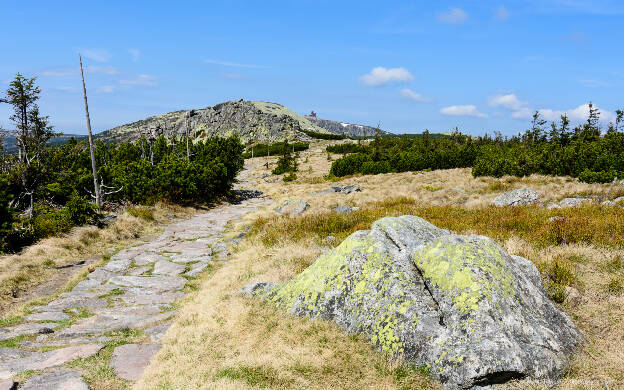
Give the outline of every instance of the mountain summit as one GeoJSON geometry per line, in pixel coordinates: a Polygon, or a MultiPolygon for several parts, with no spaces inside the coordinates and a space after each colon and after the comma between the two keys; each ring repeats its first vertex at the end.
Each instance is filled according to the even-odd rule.
{"type": "Polygon", "coordinates": [[[128,124],[116,127],[98,134],[98,138],[107,141],[118,142],[139,139],[142,135],[146,137],[164,135],[168,137],[183,137],[188,133],[193,139],[201,139],[219,136],[238,135],[243,142],[271,142],[310,138],[304,132],[311,132],[341,134],[352,136],[368,136],[386,132],[368,126],[356,125],[303,116],[279,104],[275,103],[256,101],[230,101],[201,109],[177,111],[151,117],[128,124]]]}

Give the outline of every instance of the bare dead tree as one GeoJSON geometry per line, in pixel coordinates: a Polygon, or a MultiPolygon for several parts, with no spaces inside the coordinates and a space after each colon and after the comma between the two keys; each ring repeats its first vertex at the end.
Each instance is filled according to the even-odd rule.
{"type": "Polygon", "coordinates": [[[189,145],[190,127],[190,123],[191,111],[189,111],[186,115],[186,145],[187,161],[190,161],[190,150],[189,145]]]}
{"type": "Polygon", "coordinates": [[[102,196],[100,187],[98,179],[97,167],[95,157],[95,149],[93,141],[88,104],[85,81],[84,77],[83,66],[80,53],[79,58],[81,73],[84,100],[88,133],[88,140],[89,144],[93,178],[94,184],[95,196],[94,194],[95,203],[98,207],[102,207],[102,196]]]}

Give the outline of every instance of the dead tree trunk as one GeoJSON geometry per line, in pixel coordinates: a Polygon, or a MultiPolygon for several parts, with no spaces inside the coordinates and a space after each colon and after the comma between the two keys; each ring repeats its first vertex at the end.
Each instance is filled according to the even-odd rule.
{"type": "Polygon", "coordinates": [[[88,138],[89,144],[93,178],[94,182],[95,199],[95,203],[98,207],[102,206],[101,192],[98,180],[98,176],[96,163],[95,156],[95,149],[93,141],[88,105],[84,75],[82,61],[79,53],[79,59],[80,63],[83,92],[85,107],[87,125],[88,133],[88,138]]]}
{"type": "Polygon", "coordinates": [[[186,147],[187,157],[187,161],[190,161],[190,150],[189,146],[190,126],[190,111],[187,115],[186,122],[186,147]]]}

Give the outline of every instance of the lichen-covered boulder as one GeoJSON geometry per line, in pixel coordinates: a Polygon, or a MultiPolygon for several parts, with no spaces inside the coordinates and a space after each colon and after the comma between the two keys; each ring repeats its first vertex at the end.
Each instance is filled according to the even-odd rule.
{"type": "Polygon", "coordinates": [[[449,388],[469,388],[525,378],[553,380],[567,367],[569,354],[582,341],[582,336],[571,320],[548,299],[536,267],[526,259],[508,254],[488,237],[455,235],[415,216],[384,217],[374,223],[371,230],[355,232],[334,249],[319,257],[311,266],[289,281],[280,285],[257,283],[246,288],[247,293],[261,297],[294,315],[331,320],[347,331],[365,334],[378,349],[397,357],[401,356],[414,365],[428,367],[433,376],[449,388]]]}
{"type": "Polygon", "coordinates": [[[529,188],[521,188],[509,191],[498,196],[493,200],[492,204],[496,206],[515,206],[524,205],[535,204],[539,202],[539,197],[538,193],[534,190],[529,188]]]}

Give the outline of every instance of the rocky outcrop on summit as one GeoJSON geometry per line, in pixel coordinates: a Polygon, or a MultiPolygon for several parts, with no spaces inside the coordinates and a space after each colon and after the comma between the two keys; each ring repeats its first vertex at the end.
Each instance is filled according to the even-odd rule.
{"type": "Polygon", "coordinates": [[[371,126],[361,125],[341,122],[318,118],[313,116],[306,116],[305,118],[314,124],[334,134],[356,137],[361,136],[372,136],[384,134],[388,134],[387,132],[371,126]]]}
{"type": "Polygon", "coordinates": [[[385,217],[374,223],[371,230],[354,232],[337,247],[321,256],[303,272],[284,284],[256,283],[246,287],[243,291],[261,297],[294,315],[331,320],[347,331],[365,334],[377,348],[395,356],[401,356],[414,365],[428,367],[433,376],[450,389],[478,387],[519,379],[557,380],[568,364],[569,355],[582,340],[581,334],[569,317],[558,309],[548,298],[537,269],[529,260],[508,254],[492,240],[484,236],[452,234],[414,216],[385,217]]]}
{"type": "MultiPolygon", "coordinates": [[[[237,134],[243,142],[274,142],[286,140],[307,140],[311,138],[303,132],[310,131],[324,133],[335,133],[310,121],[307,117],[300,115],[277,103],[238,100],[221,103],[214,106],[201,109],[177,111],[155,116],[108,130],[97,135],[99,139],[106,141],[119,142],[138,139],[142,136],[149,137],[163,135],[170,139],[181,139],[185,137],[188,131],[191,138],[195,140],[219,136],[225,137],[237,134]]],[[[368,135],[367,131],[359,132],[345,128],[340,134],[359,135],[368,135]]]]}

